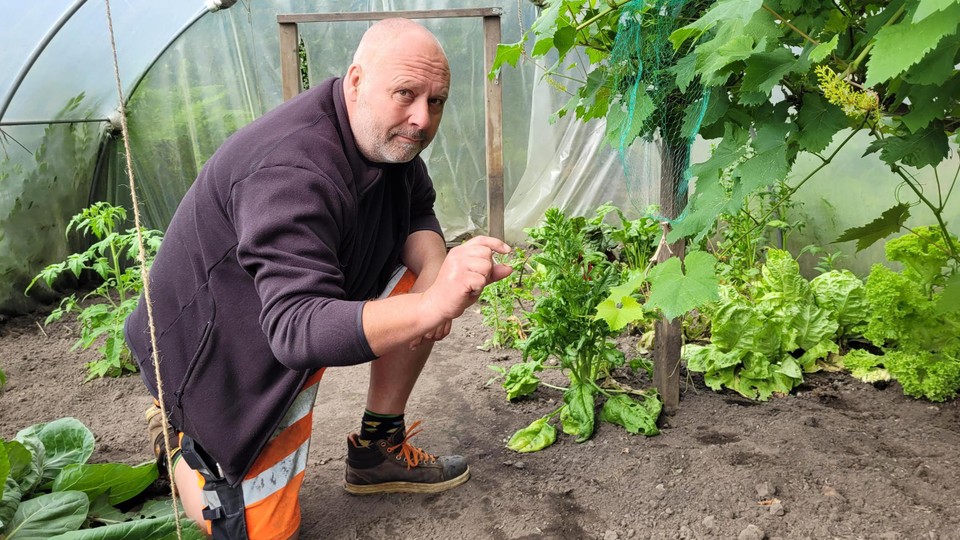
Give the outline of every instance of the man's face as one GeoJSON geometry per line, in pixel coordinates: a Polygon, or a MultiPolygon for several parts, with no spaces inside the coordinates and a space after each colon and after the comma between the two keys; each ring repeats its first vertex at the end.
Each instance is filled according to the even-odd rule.
{"type": "MultiPolygon", "coordinates": [[[[438,129],[449,90],[449,71],[443,53],[429,43],[414,42],[409,44],[403,44],[391,49],[403,51],[390,55],[383,54],[378,62],[371,62],[359,69],[359,84],[355,86],[356,100],[351,122],[352,130],[361,153],[371,161],[385,163],[405,163],[417,156],[433,139],[438,129]]],[[[353,85],[354,81],[349,73],[347,83],[353,85]]]]}

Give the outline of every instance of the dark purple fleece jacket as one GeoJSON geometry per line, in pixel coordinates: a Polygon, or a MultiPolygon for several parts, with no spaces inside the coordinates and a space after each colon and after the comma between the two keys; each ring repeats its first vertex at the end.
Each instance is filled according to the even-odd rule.
{"type": "MultiPolygon", "coordinates": [[[[442,234],[433,210],[435,191],[420,157],[405,164],[387,165],[368,162],[357,150],[348,121],[340,79],[330,79],[271,111],[231,136],[209,160],[177,208],[149,275],[165,402],[172,424],[194,438],[218,462],[232,485],[241,481],[309,375],[320,367],[357,364],[375,359],[363,333],[361,317],[363,302],[378,295],[399,261],[400,251],[410,231],[429,230],[442,234]]],[[[144,298],[126,323],[127,339],[139,363],[144,381],[153,395],[157,395],[144,298]]]]}

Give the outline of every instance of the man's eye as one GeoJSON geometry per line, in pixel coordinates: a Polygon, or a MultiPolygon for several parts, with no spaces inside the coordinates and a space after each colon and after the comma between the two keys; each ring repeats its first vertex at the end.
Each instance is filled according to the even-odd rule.
{"type": "Polygon", "coordinates": [[[410,91],[405,89],[401,89],[396,92],[398,96],[404,97],[408,97],[412,95],[410,91]]]}

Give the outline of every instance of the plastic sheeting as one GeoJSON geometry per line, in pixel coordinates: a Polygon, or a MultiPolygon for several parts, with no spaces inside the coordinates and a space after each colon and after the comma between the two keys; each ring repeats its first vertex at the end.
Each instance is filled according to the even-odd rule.
{"type": "MultiPolygon", "coordinates": [[[[82,246],[79,238],[64,236],[68,220],[90,202],[92,181],[99,162],[98,151],[105,130],[102,121],[116,109],[118,101],[106,15],[103,0],[46,0],[39,2],[0,0],[0,31],[5,45],[0,60],[0,123],[0,313],[29,311],[44,294],[41,286],[32,300],[23,294],[32,277],[47,264],[61,260],[82,246]],[[53,121],[72,121],[76,123],[47,123],[53,121]]],[[[204,10],[202,4],[194,0],[170,0],[163,2],[127,0],[111,2],[123,86],[128,89],[191,17],[204,10]]]]}
{"type": "MultiPolygon", "coordinates": [[[[241,2],[230,9],[207,15],[181,36],[177,43],[162,56],[132,95],[129,111],[137,182],[149,221],[154,227],[165,228],[177,204],[206,159],[230,133],[281,102],[277,13],[421,10],[471,6],[433,1],[395,1],[311,2],[290,0],[282,2],[241,2]]],[[[451,93],[438,136],[423,154],[438,192],[437,211],[448,240],[486,230],[486,196],[484,83],[482,18],[452,18],[420,20],[438,36],[448,55],[452,73],[451,93]]],[[[525,169],[530,104],[534,77],[531,65],[519,69],[505,68],[502,73],[504,133],[505,192],[508,197],[525,169]]],[[[363,32],[373,23],[363,22],[308,23],[299,25],[311,82],[344,74],[363,32]]],[[[500,0],[482,3],[472,2],[472,7],[501,7],[504,12],[501,21],[503,42],[520,40],[522,19],[525,28],[536,18],[536,9],[526,1],[500,0]]],[[[128,199],[120,160],[114,156],[109,174],[97,192],[116,201],[128,199]]]]}

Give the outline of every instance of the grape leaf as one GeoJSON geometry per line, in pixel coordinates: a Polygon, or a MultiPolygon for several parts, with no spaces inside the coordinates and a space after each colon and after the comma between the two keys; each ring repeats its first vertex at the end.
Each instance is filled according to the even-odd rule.
{"type": "MultiPolygon", "coordinates": [[[[901,78],[912,85],[931,85],[935,87],[942,85],[955,74],[955,66],[958,62],[957,54],[960,49],[960,40],[952,39],[945,39],[934,51],[925,56],[923,60],[908,70],[901,78]]],[[[916,104],[912,98],[911,103],[916,104]]],[[[945,95],[951,95],[947,91],[945,95]]]]}
{"type": "Polygon", "coordinates": [[[920,0],[912,21],[914,24],[925,19],[935,13],[945,10],[952,5],[957,4],[957,0],[920,0]]]}
{"type": "Polygon", "coordinates": [[[909,216],[909,204],[899,204],[881,213],[881,216],[866,225],[847,229],[832,243],[839,243],[853,240],[857,240],[857,252],[862,251],[877,241],[895,232],[899,231],[909,216]]]}
{"type": "Polygon", "coordinates": [[[631,296],[622,296],[619,302],[612,299],[608,299],[600,303],[597,308],[597,314],[594,319],[601,319],[605,321],[610,329],[616,331],[620,330],[632,322],[643,319],[645,313],[641,304],[631,296]]]}
{"type": "Polygon", "coordinates": [[[848,122],[844,113],[836,106],[824,101],[820,95],[815,93],[805,93],[803,97],[802,107],[798,113],[797,122],[800,128],[799,141],[801,148],[810,152],[820,152],[828,146],[837,132],[847,126],[848,122]]]}
{"type": "Polygon", "coordinates": [[[669,38],[675,49],[679,49],[682,44],[689,39],[696,39],[721,21],[725,22],[734,20],[745,21],[749,19],[752,14],[761,8],[762,0],[720,0],[698,20],[673,32],[669,38]]]}
{"type": "Polygon", "coordinates": [[[561,57],[564,55],[574,46],[576,38],[576,28],[568,25],[557,29],[553,37],[553,42],[561,57]]]}
{"type": "Polygon", "coordinates": [[[893,136],[882,140],[874,141],[868,148],[867,154],[880,148],[880,159],[892,166],[898,162],[917,168],[928,166],[935,166],[947,157],[950,148],[948,138],[941,122],[933,122],[922,130],[904,135],[893,136]]]}
{"type": "Polygon", "coordinates": [[[523,41],[511,44],[498,44],[492,68],[488,74],[488,77],[491,81],[497,77],[503,64],[507,63],[512,66],[516,67],[523,50],[523,41]]]}
{"type": "Polygon", "coordinates": [[[646,304],[646,309],[660,309],[666,319],[673,319],[695,308],[703,305],[717,298],[718,294],[718,284],[714,268],[716,260],[711,254],[699,250],[686,255],[683,265],[679,258],[673,257],[651,269],[649,276],[651,291],[646,304]],[[684,274],[682,266],[686,269],[684,274]]]}
{"type": "Polygon", "coordinates": [[[809,58],[811,62],[818,63],[825,59],[827,56],[835,50],[838,44],[839,34],[835,34],[831,40],[818,44],[810,53],[809,58]]]}
{"type": "Polygon", "coordinates": [[[933,86],[915,86],[910,89],[909,97],[910,101],[910,111],[901,117],[903,124],[912,132],[917,132],[927,127],[933,120],[943,119],[946,112],[944,107],[950,105],[945,99],[937,99],[946,94],[941,87],[933,86]]]}
{"type": "Polygon", "coordinates": [[[899,75],[918,62],[946,36],[955,33],[960,22],[960,4],[952,4],[938,16],[926,18],[916,23],[903,22],[882,28],[877,32],[874,45],[867,64],[867,75],[866,86],[874,86],[899,75]]]}
{"type": "Polygon", "coordinates": [[[756,54],[746,60],[746,66],[741,85],[741,92],[761,92],[768,98],[774,86],[787,74],[795,70],[800,63],[789,49],[780,48],[771,52],[756,54]]]}

